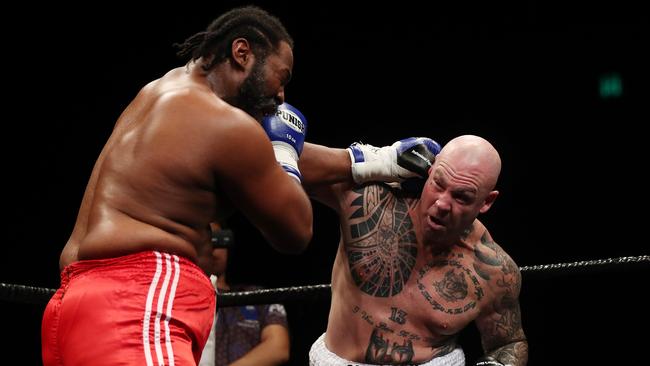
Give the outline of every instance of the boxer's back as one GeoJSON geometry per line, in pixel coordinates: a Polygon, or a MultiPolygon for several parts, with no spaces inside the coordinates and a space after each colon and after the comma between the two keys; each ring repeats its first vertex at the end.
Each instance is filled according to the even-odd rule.
{"type": "Polygon", "coordinates": [[[228,211],[216,188],[214,146],[219,143],[220,116],[224,120],[224,113],[232,113],[233,108],[216,97],[209,87],[183,68],[178,68],[143,88],[122,114],[95,165],[85,193],[74,230],[61,258],[62,267],[76,260],[113,257],[143,250],[153,249],[180,254],[194,260],[203,247],[209,243],[208,223],[228,211]]]}

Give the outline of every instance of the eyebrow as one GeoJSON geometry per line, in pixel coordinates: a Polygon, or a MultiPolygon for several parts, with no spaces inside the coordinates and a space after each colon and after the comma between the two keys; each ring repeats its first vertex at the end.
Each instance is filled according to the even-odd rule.
{"type": "MultiPolygon", "coordinates": [[[[476,188],[472,187],[460,187],[452,190],[452,192],[456,193],[457,194],[470,194],[475,195],[479,192],[476,188]]],[[[437,171],[434,174],[434,181],[437,180],[443,183],[444,184],[448,184],[448,182],[446,178],[441,172],[437,171]]]]}
{"type": "Polygon", "coordinates": [[[475,188],[463,187],[464,188],[459,188],[451,191],[457,194],[467,194],[476,195],[478,192],[475,188]]]}

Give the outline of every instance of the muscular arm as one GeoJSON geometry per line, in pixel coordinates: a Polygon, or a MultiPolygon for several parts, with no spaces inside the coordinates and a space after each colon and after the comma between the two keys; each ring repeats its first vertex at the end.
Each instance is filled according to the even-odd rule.
{"type": "Polygon", "coordinates": [[[238,116],[238,119],[225,128],[214,153],[221,157],[216,168],[217,174],[216,178],[235,206],[257,227],[276,250],[287,253],[296,253],[304,250],[311,239],[313,218],[311,204],[308,197],[302,187],[282,169],[275,159],[273,150],[269,140],[259,124],[248,116],[238,116]]]}
{"type": "Polygon", "coordinates": [[[485,354],[504,364],[519,366],[526,365],[528,358],[528,344],[522,327],[520,306],[518,298],[521,285],[521,274],[514,261],[502,251],[503,250],[490,240],[487,244],[496,250],[495,262],[490,262],[490,265],[498,266],[498,270],[490,275],[495,282],[499,294],[492,307],[477,318],[476,323],[481,335],[482,344],[485,354]]]}
{"type": "Polygon", "coordinates": [[[303,177],[303,184],[309,196],[331,207],[336,207],[336,191],[340,191],[350,187],[353,183],[351,172],[351,163],[349,155],[346,149],[332,148],[311,143],[305,143],[302,154],[299,161],[299,167],[303,177]]]}
{"type": "Polygon", "coordinates": [[[261,340],[259,344],[253,348],[241,358],[235,362],[230,364],[230,366],[272,366],[284,364],[289,360],[289,354],[290,344],[288,331],[284,326],[277,324],[270,324],[263,328],[261,335],[261,340]]]}

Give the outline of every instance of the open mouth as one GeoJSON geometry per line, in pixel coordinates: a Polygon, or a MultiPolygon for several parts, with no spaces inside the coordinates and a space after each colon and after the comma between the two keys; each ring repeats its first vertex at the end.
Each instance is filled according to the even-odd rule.
{"type": "Polygon", "coordinates": [[[444,227],[445,225],[445,223],[441,220],[433,216],[428,216],[429,221],[431,226],[432,226],[435,228],[444,227]]]}

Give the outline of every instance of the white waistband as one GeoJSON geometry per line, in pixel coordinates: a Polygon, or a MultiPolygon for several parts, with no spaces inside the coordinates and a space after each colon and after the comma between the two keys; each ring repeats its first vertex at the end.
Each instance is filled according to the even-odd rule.
{"type": "MultiPolygon", "coordinates": [[[[309,353],[310,366],[374,366],[370,364],[359,363],[348,361],[338,356],[326,348],[324,340],[325,336],[324,332],[313,344],[309,353]]],[[[434,358],[426,362],[418,365],[425,366],[465,366],[465,359],[463,350],[459,347],[458,347],[451,352],[443,356],[434,358]]]]}

